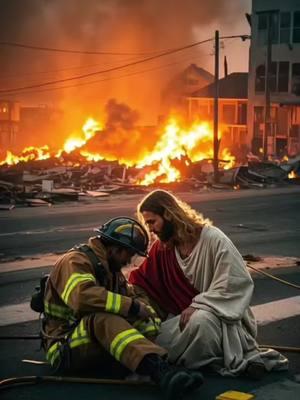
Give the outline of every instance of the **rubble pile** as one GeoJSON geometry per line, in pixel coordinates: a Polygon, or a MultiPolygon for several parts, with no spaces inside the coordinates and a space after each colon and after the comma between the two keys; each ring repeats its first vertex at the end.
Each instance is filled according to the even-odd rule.
{"type": "Polygon", "coordinates": [[[158,187],[174,191],[196,191],[202,188],[223,189],[263,188],[272,185],[278,185],[294,183],[299,183],[300,178],[300,156],[280,163],[271,162],[251,161],[244,165],[228,169],[222,169],[222,161],[220,161],[219,184],[214,184],[214,174],[212,160],[204,160],[186,165],[184,171],[182,170],[180,181],[165,183],[160,182],[145,186],[138,184],[148,171],[148,167],[138,168],[121,165],[116,161],[83,162],[73,154],[71,158],[64,160],[63,164],[52,158],[45,160],[22,162],[12,166],[4,165],[0,166],[0,209],[9,210],[16,206],[48,206],[54,203],[93,198],[106,198],[114,194],[144,193],[158,187]]]}

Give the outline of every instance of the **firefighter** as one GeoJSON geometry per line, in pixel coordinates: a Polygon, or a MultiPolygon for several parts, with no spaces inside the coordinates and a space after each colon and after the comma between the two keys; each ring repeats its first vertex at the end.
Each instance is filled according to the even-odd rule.
{"type": "Polygon", "coordinates": [[[43,324],[44,344],[47,360],[57,370],[73,370],[79,367],[88,368],[95,364],[106,365],[106,369],[116,361],[120,363],[133,372],[143,375],[148,375],[158,384],[169,398],[180,397],[184,393],[194,390],[202,384],[202,375],[197,372],[171,366],[167,360],[167,351],[153,342],[159,330],[160,321],[152,308],[132,293],[121,271],[122,267],[129,263],[134,255],[147,256],[148,236],[143,226],[133,219],[126,217],[119,217],[111,220],[95,230],[98,235],[89,239],[88,244],[75,247],[66,253],[58,260],[50,274],[46,286],[44,298],[44,312],[45,318],[43,324]]]}

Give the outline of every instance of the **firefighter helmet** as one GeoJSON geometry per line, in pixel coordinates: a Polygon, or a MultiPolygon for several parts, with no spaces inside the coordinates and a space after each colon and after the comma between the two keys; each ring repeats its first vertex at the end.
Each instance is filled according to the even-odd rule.
{"type": "Polygon", "coordinates": [[[100,236],[108,239],[116,244],[133,250],[140,255],[147,256],[147,249],[149,241],[148,235],[144,227],[140,223],[133,219],[128,217],[118,217],[110,220],[95,230],[100,236]]]}

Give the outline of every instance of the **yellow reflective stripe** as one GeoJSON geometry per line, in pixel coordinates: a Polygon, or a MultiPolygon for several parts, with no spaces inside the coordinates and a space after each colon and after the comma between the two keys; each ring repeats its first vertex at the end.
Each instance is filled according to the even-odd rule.
{"type": "Polygon", "coordinates": [[[141,320],[139,320],[137,321],[132,324],[133,326],[134,327],[138,329],[145,323],[141,320]]]}
{"type": "Polygon", "coordinates": [[[119,361],[120,361],[123,352],[127,346],[129,344],[137,340],[144,339],[144,336],[141,334],[135,329],[130,329],[125,331],[124,331],[117,335],[112,342],[110,347],[110,351],[113,356],[119,361]]]}
{"type": "Polygon", "coordinates": [[[120,361],[123,352],[127,346],[129,344],[137,340],[144,339],[144,336],[138,333],[139,334],[132,335],[132,336],[125,339],[120,343],[114,354],[116,360],[120,361]]]}
{"type": "Polygon", "coordinates": [[[61,298],[67,305],[69,297],[73,289],[80,283],[86,281],[91,281],[96,282],[96,281],[95,277],[91,274],[87,274],[73,273],[68,280],[62,293],[61,298]]]}
{"type": "Polygon", "coordinates": [[[107,298],[106,302],[105,311],[110,311],[112,309],[113,297],[113,293],[109,291],[107,293],[107,298]]]}
{"type": "MultiPolygon", "coordinates": [[[[79,346],[83,344],[87,344],[91,342],[88,332],[85,327],[84,325],[84,321],[82,319],[79,324],[74,330],[71,336],[69,344],[70,348],[74,348],[79,346]]],[[[56,360],[60,355],[60,348],[61,344],[60,342],[56,342],[51,346],[47,352],[46,357],[47,361],[53,366],[56,360]]]]}
{"type": "Polygon", "coordinates": [[[122,225],[121,225],[115,229],[115,232],[119,232],[118,233],[122,232],[126,229],[128,228],[132,228],[132,224],[124,224],[122,225]]]}
{"type": "Polygon", "coordinates": [[[50,347],[46,355],[46,358],[49,363],[53,366],[56,360],[60,354],[59,349],[61,344],[59,343],[61,342],[56,342],[50,347]]]}
{"type": "Polygon", "coordinates": [[[83,344],[86,344],[91,342],[88,332],[85,328],[83,319],[82,321],[81,319],[80,323],[75,329],[71,336],[70,345],[71,348],[74,348],[79,346],[83,344]]]}
{"type": "Polygon", "coordinates": [[[119,313],[121,306],[121,295],[119,294],[115,294],[115,308],[114,313],[117,313],[115,314],[119,313]]]}
{"type": "Polygon", "coordinates": [[[75,339],[81,336],[85,336],[87,333],[87,332],[84,326],[84,322],[82,319],[79,324],[74,330],[71,336],[71,339],[75,339]]]}
{"type": "MultiPolygon", "coordinates": [[[[128,228],[132,229],[132,224],[125,224],[121,225],[115,229],[115,232],[120,233],[121,231],[121,233],[128,228]]],[[[137,225],[134,226],[134,228],[139,230],[142,234],[144,237],[144,233],[142,229],[142,228],[137,225]]]]}
{"type": "Polygon", "coordinates": [[[91,343],[90,337],[86,336],[88,337],[84,337],[74,340],[72,340],[71,344],[70,342],[70,347],[73,348],[77,347],[81,345],[91,343]]]}
{"type": "Polygon", "coordinates": [[[120,312],[121,304],[121,295],[110,291],[108,291],[107,294],[107,298],[106,302],[105,311],[117,314],[120,312]]]}
{"type": "Polygon", "coordinates": [[[159,329],[154,325],[150,326],[149,326],[144,329],[141,329],[140,332],[144,334],[148,334],[152,333],[154,334],[158,333],[159,329]]]}
{"type": "Polygon", "coordinates": [[[44,301],[44,305],[45,313],[46,313],[51,316],[55,317],[69,320],[70,319],[74,319],[74,315],[73,317],[72,312],[69,308],[62,306],[50,303],[46,301],[44,301]]]}
{"type": "Polygon", "coordinates": [[[153,332],[156,333],[158,332],[160,328],[161,322],[160,318],[155,318],[154,321],[152,319],[147,322],[140,320],[136,321],[133,325],[138,331],[144,334],[153,332]]]}

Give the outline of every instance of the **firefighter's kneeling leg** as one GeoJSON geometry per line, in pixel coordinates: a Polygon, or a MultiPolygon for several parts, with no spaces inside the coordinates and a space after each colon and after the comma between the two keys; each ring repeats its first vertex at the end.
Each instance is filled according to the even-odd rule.
{"type": "Polygon", "coordinates": [[[55,370],[57,372],[67,372],[86,368],[99,367],[102,365],[108,366],[108,361],[114,359],[108,355],[104,348],[91,338],[87,328],[88,324],[88,317],[84,317],[76,327],[62,340],[56,342],[47,350],[47,359],[55,370]]]}
{"type": "Polygon", "coordinates": [[[120,316],[108,313],[97,313],[87,317],[87,329],[92,340],[97,342],[118,361],[132,371],[135,371],[137,367],[146,354],[152,354],[165,355],[167,351],[149,340],[135,328],[124,318],[120,316]]]}

